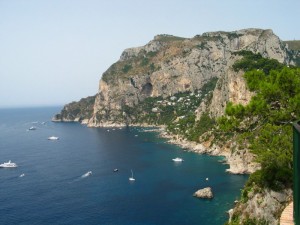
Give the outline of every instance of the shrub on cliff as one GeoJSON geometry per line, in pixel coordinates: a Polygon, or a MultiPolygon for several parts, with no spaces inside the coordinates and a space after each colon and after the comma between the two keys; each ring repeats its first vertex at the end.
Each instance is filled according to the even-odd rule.
{"type": "Polygon", "coordinates": [[[281,64],[272,60],[260,58],[257,54],[244,53],[244,58],[236,63],[234,67],[248,70],[244,76],[250,90],[256,93],[247,106],[228,104],[226,110],[226,116],[220,118],[218,121],[219,128],[223,131],[228,132],[237,132],[237,135],[242,136],[248,140],[251,151],[257,155],[256,159],[261,165],[261,169],[250,176],[247,186],[251,186],[254,183],[260,187],[269,188],[273,190],[280,190],[284,188],[292,186],[292,129],[290,123],[300,118],[300,69],[296,68],[288,68],[281,64]]]}

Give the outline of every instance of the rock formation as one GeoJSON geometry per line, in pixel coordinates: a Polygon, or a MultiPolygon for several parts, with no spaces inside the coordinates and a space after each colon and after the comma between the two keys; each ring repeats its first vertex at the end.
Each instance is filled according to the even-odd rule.
{"type": "Polygon", "coordinates": [[[292,200],[292,190],[288,189],[280,192],[277,192],[270,190],[265,189],[258,192],[256,192],[253,190],[248,193],[246,197],[250,199],[246,202],[238,202],[234,209],[231,209],[229,212],[230,217],[229,222],[235,217],[239,217],[241,220],[246,218],[255,219],[258,221],[268,221],[268,224],[273,224],[275,225],[279,223],[280,214],[288,203],[292,200]]]}
{"type": "Polygon", "coordinates": [[[88,121],[88,126],[99,126],[122,125],[134,123],[123,110],[127,107],[134,107],[143,101],[146,97],[160,97],[165,98],[181,92],[200,90],[210,79],[215,78],[219,79],[212,98],[208,101],[203,101],[196,112],[199,118],[203,112],[208,110],[211,115],[216,117],[222,115],[227,102],[231,101],[235,103],[247,104],[252,95],[245,87],[245,83],[242,77],[242,73],[235,73],[230,67],[241,56],[237,56],[233,53],[243,50],[249,50],[256,53],[260,53],[265,57],[269,57],[288,64],[293,64],[289,51],[276,35],[273,34],[272,30],[250,29],[246,29],[232,32],[210,32],[190,38],[181,38],[169,35],[157,35],[154,39],[144,46],[135,48],[126,49],[121,55],[120,60],[113,64],[103,75],[99,85],[99,91],[96,95],[92,113],[74,115],[74,111],[69,111],[67,105],[63,110],[61,114],[56,116],[55,120],[67,121],[81,118],[80,121],[88,121]]]}
{"type": "Polygon", "coordinates": [[[199,190],[195,192],[193,196],[199,198],[206,198],[210,199],[214,197],[213,196],[212,189],[209,187],[205,187],[207,188],[199,189],[199,190]]]}

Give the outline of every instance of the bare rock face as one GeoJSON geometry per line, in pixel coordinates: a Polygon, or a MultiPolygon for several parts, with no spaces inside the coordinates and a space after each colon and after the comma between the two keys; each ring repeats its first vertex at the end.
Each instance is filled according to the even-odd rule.
{"type": "Polygon", "coordinates": [[[278,192],[273,191],[265,189],[258,192],[253,191],[248,194],[248,201],[244,203],[239,202],[235,207],[235,208],[231,210],[230,215],[230,221],[234,214],[239,215],[242,220],[250,216],[250,218],[260,220],[264,220],[268,221],[272,225],[277,225],[279,222],[280,216],[286,205],[291,201],[292,197],[292,190],[288,189],[278,192]]]}
{"type": "Polygon", "coordinates": [[[195,192],[193,196],[199,198],[206,198],[210,199],[214,197],[213,196],[212,189],[209,187],[205,187],[207,188],[199,189],[199,190],[195,192]]]}
{"type": "Polygon", "coordinates": [[[226,170],[228,172],[234,174],[250,174],[254,172],[259,169],[260,169],[260,165],[254,161],[255,157],[248,149],[243,149],[245,150],[240,150],[233,153],[228,157],[227,158],[227,163],[229,164],[230,168],[226,170]]]}
{"type": "Polygon", "coordinates": [[[247,89],[241,73],[237,73],[230,69],[231,65],[239,58],[232,53],[242,50],[249,50],[261,54],[266,57],[274,58],[281,62],[286,62],[291,63],[285,45],[282,44],[280,40],[271,30],[251,29],[247,29],[231,32],[211,32],[196,36],[189,39],[176,37],[168,35],[158,35],[154,39],[144,46],[135,48],[126,49],[122,54],[119,61],[116,63],[104,73],[99,86],[99,91],[95,99],[94,112],[89,122],[89,126],[100,126],[106,123],[131,123],[124,113],[124,107],[128,106],[133,107],[148,97],[156,97],[161,96],[165,98],[180,92],[193,91],[201,89],[205,83],[214,77],[220,78],[214,91],[211,102],[205,102],[200,105],[197,111],[197,115],[199,118],[204,111],[208,110],[212,116],[217,117],[223,114],[228,101],[235,103],[247,104],[252,95],[247,89]]]}
{"type": "Polygon", "coordinates": [[[155,38],[146,45],[144,47],[140,47],[130,48],[124,50],[120,57],[120,61],[125,61],[132,58],[137,57],[141,51],[144,51],[144,53],[155,52],[159,51],[163,46],[163,42],[162,44],[159,40],[159,36],[156,36],[155,38]]]}
{"type": "MultiPolygon", "coordinates": [[[[99,84],[99,90],[96,95],[94,103],[88,108],[93,108],[93,112],[86,114],[82,113],[79,115],[86,115],[78,121],[88,121],[88,126],[104,126],[110,124],[130,124],[134,122],[126,113],[126,107],[134,107],[142,102],[149,97],[159,97],[166,98],[181,92],[193,92],[199,90],[209,81],[213,78],[219,78],[218,82],[211,98],[204,99],[195,113],[199,119],[203,112],[209,112],[210,116],[217,117],[224,114],[224,110],[228,101],[235,103],[246,104],[248,103],[252,95],[247,89],[241,72],[237,73],[231,69],[232,64],[240,58],[233,53],[243,50],[247,50],[261,54],[265,57],[269,57],[288,64],[293,64],[290,52],[277,36],[273,34],[272,30],[252,29],[245,29],[231,32],[210,32],[190,38],[184,38],[167,35],[157,35],[154,39],[144,46],[126,49],[122,54],[119,61],[115,63],[105,72],[104,72],[99,84]]],[[[63,121],[72,120],[74,121],[77,117],[66,111],[64,113],[57,115],[57,119],[63,121]]]]}

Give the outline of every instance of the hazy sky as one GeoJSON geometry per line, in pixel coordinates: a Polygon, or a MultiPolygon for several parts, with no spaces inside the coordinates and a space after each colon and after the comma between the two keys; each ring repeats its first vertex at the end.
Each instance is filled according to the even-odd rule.
{"type": "Polygon", "coordinates": [[[283,40],[300,39],[299,23],[300,19],[300,0],[294,0],[277,1],[271,0],[171,0],[51,0],[0,0],[0,107],[30,106],[45,105],[61,105],[88,96],[96,94],[98,90],[98,82],[102,74],[110,65],[118,60],[122,52],[126,48],[146,45],[156,34],[170,34],[185,37],[190,37],[209,31],[232,31],[247,28],[256,28],[271,29],[283,40]]]}

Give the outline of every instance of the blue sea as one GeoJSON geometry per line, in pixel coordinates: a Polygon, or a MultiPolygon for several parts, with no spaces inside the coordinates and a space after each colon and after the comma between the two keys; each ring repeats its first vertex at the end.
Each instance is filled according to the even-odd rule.
{"type": "Polygon", "coordinates": [[[247,179],[247,175],[232,175],[225,172],[227,165],[220,163],[221,157],[215,157],[187,152],[177,146],[170,145],[155,132],[147,132],[142,128],[127,128],[119,129],[89,128],[77,123],[54,123],[50,121],[52,116],[61,110],[58,106],[47,108],[9,109],[0,109],[0,164],[9,160],[18,164],[18,168],[0,168],[0,224],[45,225],[49,224],[120,225],[215,225],[224,224],[228,218],[226,211],[233,207],[234,202],[240,195],[240,190],[247,179]],[[211,200],[196,199],[192,194],[199,189],[211,186],[215,197],[211,200]],[[185,160],[181,163],[173,163],[172,158],[180,157],[185,160]],[[50,136],[58,136],[60,140],[54,141],[46,140],[50,136]],[[131,175],[131,169],[136,180],[132,183],[128,179],[131,175]],[[30,126],[36,126],[36,130],[29,131],[30,126]],[[116,167],[119,172],[112,172],[116,167]],[[91,171],[91,175],[86,174],[91,171]]]}

